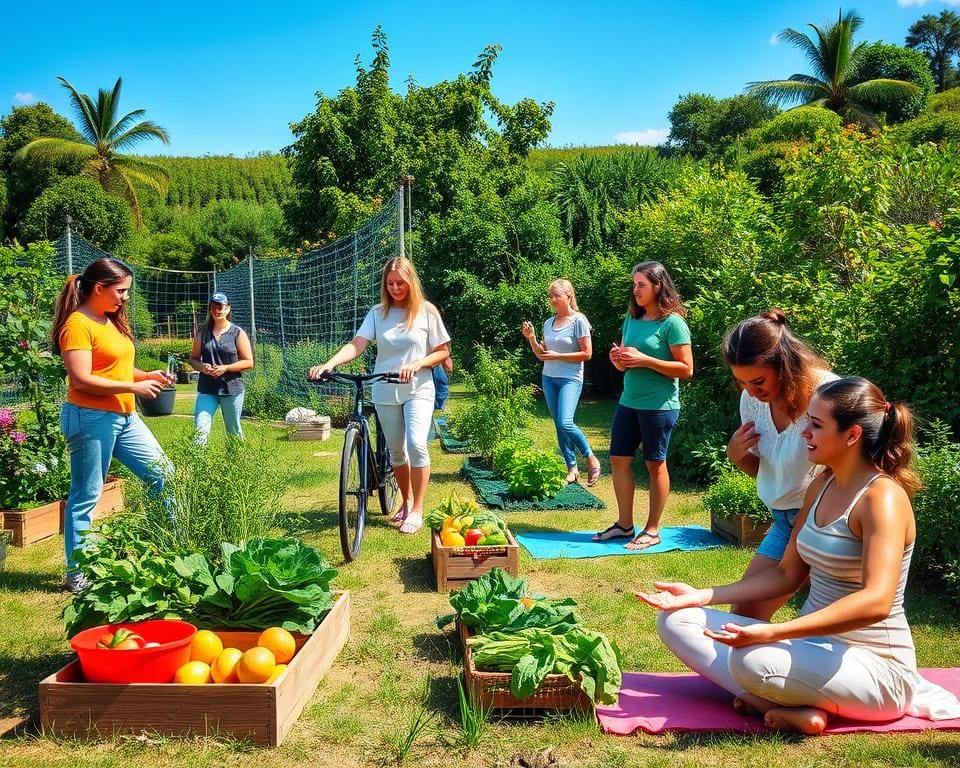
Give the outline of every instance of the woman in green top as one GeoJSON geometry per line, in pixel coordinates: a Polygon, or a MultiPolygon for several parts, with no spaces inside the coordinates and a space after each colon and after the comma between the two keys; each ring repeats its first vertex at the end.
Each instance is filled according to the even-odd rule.
{"type": "Polygon", "coordinates": [[[686,310],[669,274],[661,263],[649,260],[633,267],[633,285],[628,314],[623,323],[620,343],[613,343],[609,355],[612,364],[624,374],[624,389],[614,416],[611,431],[610,463],[619,516],[617,522],[594,536],[595,541],[629,537],[626,549],[643,550],[660,544],[660,520],[669,492],[670,484],[666,461],[670,437],[679,417],[679,379],[693,378],[693,361],[690,332],[684,320],[686,310]],[[650,481],[648,518],[640,534],[635,537],[633,514],[635,482],[631,466],[634,455],[641,443],[650,481]]]}

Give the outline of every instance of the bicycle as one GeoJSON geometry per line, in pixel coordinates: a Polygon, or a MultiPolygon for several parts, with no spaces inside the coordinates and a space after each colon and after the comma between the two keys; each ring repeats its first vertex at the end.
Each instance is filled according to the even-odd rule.
{"type": "Polygon", "coordinates": [[[399,490],[379,420],[374,410],[376,441],[372,445],[368,421],[364,414],[364,384],[375,381],[400,382],[399,373],[379,373],[358,375],[329,371],[320,379],[307,381],[317,384],[333,381],[343,384],[352,384],[355,388],[355,405],[346,425],[341,460],[339,484],[339,528],[341,547],[345,561],[350,562],[360,554],[369,497],[376,489],[382,514],[392,514],[399,490]]]}

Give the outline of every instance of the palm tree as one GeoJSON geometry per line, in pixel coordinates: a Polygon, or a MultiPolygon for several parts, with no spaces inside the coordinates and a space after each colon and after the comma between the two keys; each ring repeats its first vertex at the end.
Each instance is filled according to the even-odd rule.
{"type": "Polygon", "coordinates": [[[96,104],[87,94],[80,94],[64,77],[57,77],[61,84],[69,90],[71,101],[79,122],[79,131],[85,141],[75,141],[58,138],[38,138],[25,145],[14,157],[21,159],[31,156],[43,159],[71,158],[83,164],[82,172],[94,178],[106,193],[121,197],[129,203],[138,227],[142,227],[142,217],[134,182],[140,182],[164,195],[169,182],[169,172],[158,163],[119,153],[145,140],[155,138],[168,145],[170,138],[164,129],[152,121],[138,121],[146,113],[142,109],[133,111],[117,119],[122,78],[118,78],[111,93],[101,88],[96,104]]]}
{"type": "Polygon", "coordinates": [[[849,11],[846,15],[840,14],[837,23],[822,29],[812,24],[807,24],[815,33],[816,41],[806,34],[790,28],[783,31],[779,37],[805,52],[814,74],[794,74],[789,79],[748,83],[747,92],[760,98],[783,104],[798,102],[808,106],[821,106],[837,113],[848,123],[859,123],[871,128],[879,126],[875,117],[864,105],[863,101],[915,93],[918,89],[916,85],[906,81],[884,78],[857,82],[864,44],[854,45],[853,37],[864,21],[855,11],[849,11]]]}

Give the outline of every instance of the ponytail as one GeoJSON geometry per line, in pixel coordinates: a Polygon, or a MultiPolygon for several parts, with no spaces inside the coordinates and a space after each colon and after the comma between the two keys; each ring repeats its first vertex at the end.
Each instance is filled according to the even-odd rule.
{"type": "MultiPolygon", "coordinates": [[[[51,332],[51,347],[56,354],[60,354],[59,336],[69,316],[81,305],[85,302],[97,284],[110,285],[132,277],[132,270],[124,263],[116,259],[106,257],[97,259],[90,263],[81,275],[70,275],[58,298],[55,310],[55,316],[51,332]]],[[[119,332],[132,340],[132,332],[126,314],[126,307],[122,306],[119,310],[107,314],[119,332]]]]}
{"type": "Polygon", "coordinates": [[[890,403],[876,385],[862,377],[849,377],[828,382],[820,386],[815,394],[829,404],[840,431],[855,425],[861,426],[861,449],[866,460],[891,477],[911,496],[920,489],[921,483],[913,467],[914,459],[914,418],[906,403],[890,403]]]}
{"type": "Polygon", "coordinates": [[[55,309],[55,315],[50,338],[51,346],[55,354],[60,354],[59,336],[67,319],[77,308],[81,304],[80,287],[81,278],[77,275],[69,275],[67,280],[58,298],[55,309]]]}

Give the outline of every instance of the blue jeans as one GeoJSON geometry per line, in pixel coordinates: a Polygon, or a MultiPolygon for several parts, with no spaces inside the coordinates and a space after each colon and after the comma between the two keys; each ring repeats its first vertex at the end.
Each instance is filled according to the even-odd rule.
{"type": "Polygon", "coordinates": [[[577,465],[576,451],[588,459],[593,453],[583,432],[574,422],[574,417],[582,389],[582,382],[577,380],[551,377],[544,375],[542,379],[542,387],[547,405],[555,424],[560,451],[568,468],[577,465]]]}
{"type": "Polygon", "coordinates": [[[772,519],[771,525],[755,553],[778,562],[782,559],[791,536],[795,520],[800,510],[796,509],[779,510],[771,509],[772,519]]]}
{"type": "Polygon", "coordinates": [[[82,533],[90,528],[94,509],[101,496],[103,484],[114,456],[144,482],[152,494],[159,494],[163,491],[164,474],[170,463],[156,439],[137,413],[125,414],[82,407],[66,402],[61,409],[61,428],[65,437],[71,472],[71,484],[64,511],[64,542],[68,572],[75,569],[74,551],[80,547],[82,533]]]}
{"type": "Polygon", "coordinates": [[[198,442],[206,444],[209,434],[213,417],[219,406],[221,409],[227,434],[243,437],[240,422],[244,398],[244,392],[237,395],[215,395],[198,393],[195,404],[194,425],[198,442]]]}

